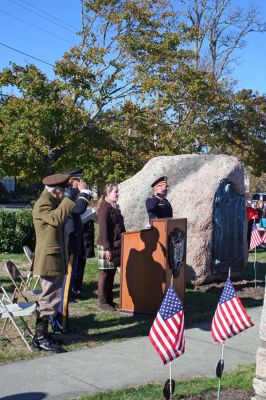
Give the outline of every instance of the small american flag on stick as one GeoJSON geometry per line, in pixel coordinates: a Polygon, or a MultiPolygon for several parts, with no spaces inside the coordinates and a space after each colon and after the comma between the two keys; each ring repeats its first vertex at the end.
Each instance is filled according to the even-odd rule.
{"type": "Polygon", "coordinates": [[[256,225],[254,221],[254,223],[252,229],[251,235],[250,246],[250,250],[254,249],[255,248],[260,245],[263,241],[262,237],[261,237],[256,225]]]}
{"type": "Polygon", "coordinates": [[[184,327],[184,316],[183,305],[176,292],[172,284],[170,285],[163,301],[150,330],[149,337],[152,344],[161,358],[164,364],[166,364],[184,353],[185,348],[184,327]]]}
{"type": "Polygon", "coordinates": [[[212,321],[211,330],[214,341],[220,343],[229,338],[236,335],[241,332],[248,328],[253,326],[253,322],[251,320],[237,295],[230,279],[228,277],[224,288],[212,321]]]}

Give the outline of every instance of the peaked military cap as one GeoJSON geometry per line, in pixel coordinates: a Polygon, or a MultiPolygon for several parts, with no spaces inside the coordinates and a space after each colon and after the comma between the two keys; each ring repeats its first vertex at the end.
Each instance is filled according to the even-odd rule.
{"type": "Polygon", "coordinates": [[[67,174],[55,173],[57,174],[50,175],[44,178],[43,177],[42,183],[45,185],[49,186],[54,187],[54,186],[65,187],[68,185],[70,176],[71,175],[67,174]]]}
{"type": "Polygon", "coordinates": [[[79,169],[68,170],[70,171],[65,171],[64,174],[69,174],[70,176],[70,180],[73,179],[81,179],[83,174],[83,168],[77,168],[79,169]]]}
{"type": "Polygon", "coordinates": [[[162,185],[164,184],[168,186],[168,184],[167,177],[165,176],[163,176],[159,178],[154,181],[151,185],[151,187],[156,187],[154,186],[162,185]]]}

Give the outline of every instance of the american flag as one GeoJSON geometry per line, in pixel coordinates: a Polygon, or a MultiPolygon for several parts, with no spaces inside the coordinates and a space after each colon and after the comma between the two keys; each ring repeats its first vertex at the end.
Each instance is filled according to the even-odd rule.
{"type": "Polygon", "coordinates": [[[252,230],[250,244],[250,250],[254,249],[262,243],[263,243],[262,239],[255,223],[255,221],[252,228],[252,230]]]}
{"type": "Polygon", "coordinates": [[[214,341],[218,342],[222,342],[227,339],[238,334],[248,328],[253,326],[253,322],[251,320],[237,295],[230,279],[228,277],[224,288],[212,321],[211,330],[214,341]]]}
{"type": "Polygon", "coordinates": [[[150,341],[161,358],[164,364],[166,364],[184,353],[185,348],[184,327],[184,316],[183,305],[176,292],[172,284],[170,285],[163,301],[150,330],[149,337],[150,341]]]}
{"type": "Polygon", "coordinates": [[[262,243],[266,243],[266,229],[262,237],[262,240],[261,238],[262,243]]]}

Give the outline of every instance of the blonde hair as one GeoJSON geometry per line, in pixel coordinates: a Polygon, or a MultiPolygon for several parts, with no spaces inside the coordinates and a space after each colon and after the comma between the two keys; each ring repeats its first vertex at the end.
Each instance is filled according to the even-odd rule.
{"type": "Polygon", "coordinates": [[[105,185],[101,196],[100,197],[98,204],[98,210],[105,199],[106,196],[116,187],[118,187],[118,184],[116,183],[109,183],[105,185]]]}

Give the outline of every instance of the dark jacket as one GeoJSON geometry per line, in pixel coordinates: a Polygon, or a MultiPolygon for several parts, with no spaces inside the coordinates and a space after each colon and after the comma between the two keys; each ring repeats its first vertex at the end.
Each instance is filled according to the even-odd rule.
{"type": "Polygon", "coordinates": [[[149,220],[153,219],[162,218],[168,218],[173,217],[173,212],[172,207],[170,203],[165,197],[158,195],[153,195],[153,196],[147,199],[146,202],[146,209],[148,213],[149,217],[149,220]]]}
{"type": "Polygon", "coordinates": [[[124,220],[120,210],[121,209],[112,207],[109,203],[104,200],[100,206],[98,212],[99,232],[99,236],[97,242],[98,245],[103,246],[105,250],[110,250],[121,246],[122,233],[125,232],[124,220]]]}
{"type": "Polygon", "coordinates": [[[82,195],[80,192],[80,198],[78,198],[72,211],[67,220],[65,224],[65,235],[67,239],[67,247],[68,255],[72,255],[81,256],[83,255],[83,229],[80,216],[82,214],[86,211],[88,205],[88,201],[82,195]]]}
{"type": "Polygon", "coordinates": [[[94,228],[94,221],[90,220],[88,222],[83,225],[83,252],[82,256],[85,258],[91,258],[95,257],[94,246],[95,229],[94,228]]]}

